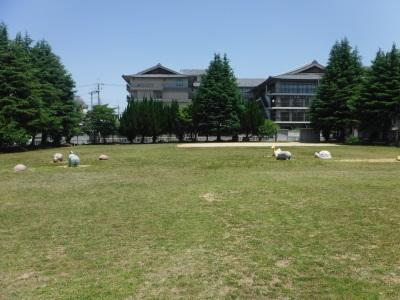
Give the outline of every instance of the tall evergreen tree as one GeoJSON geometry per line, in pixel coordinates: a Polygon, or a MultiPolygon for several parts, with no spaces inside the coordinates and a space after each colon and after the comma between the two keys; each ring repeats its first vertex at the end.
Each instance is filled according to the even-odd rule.
{"type": "Polygon", "coordinates": [[[138,113],[137,115],[138,102],[136,101],[132,98],[128,97],[128,101],[127,106],[123,112],[120,119],[120,125],[119,130],[120,134],[126,136],[128,140],[129,140],[131,144],[138,134],[138,113]]]}
{"type": "Polygon", "coordinates": [[[376,56],[367,72],[363,93],[363,97],[355,104],[361,124],[361,129],[367,130],[371,141],[382,139],[388,141],[388,134],[391,129],[392,125],[400,116],[400,52],[393,44],[391,51],[386,53],[381,50],[377,52],[376,56]]]}
{"type": "Polygon", "coordinates": [[[221,140],[221,134],[237,134],[240,127],[240,121],[239,119],[241,94],[237,86],[235,77],[226,55],[222,59],[219,54],[215,54],[206,72],[203,76],[197,93],[194,99],[196,108],[196,117],[199,123],[199,129],[206,134],[216,134],[217,140],[221,140]]]}
{"type": "Polygon", "coordinates": [[[40,96],[44,104],[42,111],[42,143],[46,143],[48,135],[56,142],[54,143],[59,143],[62,137],[65,136],[67,141],[79,131],[79,124],[82,118],[81,110],[78,103],[74,100],[74,83],[69,73],[68,73],[58,57],[52,51],[51,47],[45,40],[37,42],[32,51],[32,59],[35,66],[35,77],[39,80],[40,88],[40,96]]]}
{"type": "Polygon", "coordinates": [[[354,109],[355,105],[359,100],[361,92],[363,75],[363,70],[360,57],[358,53],[357,49],[353,49],[347,39],[335,43],[330,52],[329,60],[325,70],[325,73],[321,81],[318,89],[316,98],[313,102],[311,108],[311,120],[314,126],[323,131],[325,138],[328,138],[330,133],[334,132],[339,140],[344,140],[349,131],[355,122],[355,113],[354,109]]]}
{"type": "Polygon", "coordinates": [[[4,146],[18,144],[24,144],[30,137],[34,137],[40,129],[40,114],[41,100],[38,93],[38,86],[36,78],[34,77],[33,66],[30,59],[30,47],[31,40],[28,35],[23,36],[19,33],[13,41],[8,40],[7,29],[3,23],[0,27],[0,91],[0,146],[4,146]]]}

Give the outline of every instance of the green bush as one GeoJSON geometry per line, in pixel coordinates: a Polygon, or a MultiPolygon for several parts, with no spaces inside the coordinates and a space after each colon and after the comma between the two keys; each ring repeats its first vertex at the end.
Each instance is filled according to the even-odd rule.
{"type": "Polygon", "coordinates": [[[348,136],[345,141],[345,144],[351,145],[360,144],[360,139],[357,137],[353,135],[349,136],[348,136]]]}

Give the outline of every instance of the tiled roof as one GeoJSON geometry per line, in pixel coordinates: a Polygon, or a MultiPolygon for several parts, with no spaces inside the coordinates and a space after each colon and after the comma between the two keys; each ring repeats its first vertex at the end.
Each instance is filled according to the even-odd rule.
{"type": "Polygon", "coordinates": [[[313,73],[305,73],[301,74],[292,74],[294,75],[287,74],[289,75],[283,74],[278,76],[274,76],[271,78],[275,79],[279,79],[298,80],[318,80],[322,78],[323,74],[313,73]]]}
{"type": "Polygon", "coordinates": [[[206,69],[185,69],[181,70],[181,73],[187,75],[195,76],[202,75],[206,73],[206,69]]]}
{"type": "Polygon", "coordinates": [[[265,82],[265,78],[237,78],[237,85],[240,87],[253,87],[257,86],[263,82],[264,80],[265,82]]]}
{"type": "Polygon", "coordinates": [[[165,70],[173,74],[179,74],[179,73],[158,63],[158,64],[154,66],[137,73],[136,75],[142,75],[153,70],[160,68],[165,70]]]}

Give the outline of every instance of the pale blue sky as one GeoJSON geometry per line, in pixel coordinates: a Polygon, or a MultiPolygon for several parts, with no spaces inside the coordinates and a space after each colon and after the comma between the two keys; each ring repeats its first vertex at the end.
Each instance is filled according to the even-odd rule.
{"type": "Polygon", "coordinates": [[[77,94],[83,97],[86,102],[90,102],[88,92],[95,86],[84,86],[100,81],[110,85],[105,85],[101,93],[103,102],[113,105],[125,105],[126,92],[121,75],[135,73],[159,62],[176,70],[188,68],[206,68],[214,52],[227,53],[237,77],[252,77],[261,78],[278,74],[305,64],[315,59],[325,65],[332,43],[346,36],[358,48],[365,64],[369,64],[379,47],[388,50],[393,42],[400,44],[400,0],[273,0],[248,0],[244,1],[224,0],[185,1],[181,0],[124,1],[64,0],[0,0],[0,20],[7,24],[12,37],[19,31],[27,31],[34,40],[45,39],[50,42],[55,53],[59,55],[67,68],[72,74],[77,86],[77,94]]]}

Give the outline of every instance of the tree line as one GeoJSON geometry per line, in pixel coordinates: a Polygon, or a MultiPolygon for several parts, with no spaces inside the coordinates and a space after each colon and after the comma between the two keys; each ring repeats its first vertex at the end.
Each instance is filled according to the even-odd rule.
{"type": "Polygon", "coordinates": [[[276,134],[278,126],[270,120],[266,121],[261,104],[254,100],[244,101],[237,85],[235,76],[226,56],[215,54],[206,72],[202,77],[199,88],[194,95],[192,103],[180,108],[177,102],[173,101],[169,104],[151,98],[140,100],[128,97],[128,103],[120,119],[119,132],[133,142],[139,135],[143,143],[146,136],[151,136],[154,143],[159,135],[166,134],[175,135],[182,142],[185,136],[189,136],[195,141],[199,135],[210,136],[216,136],[219,142],[223,134],[237,140],[239,134],[245,134],[246,138],[250,136],[268,137],[276,134]]]}
{"type": "Polygon", "coordinates": [[[394,140],[398,143],[399,136],[400,106],[400,51],[394,44],[390,51],[379,50],[370,67],[364,67],[357,49],[352,47],[346,38],[335,43],[330,52],[328,63],[318,89],[317,95],[311,106],[311,119],[314,127],[322,131],[325,139],[335,138],[341,141],[358,138],[352,136],[356,128],[368,142],[384,141],[388,143],[394,140]]]}
{"type": "Polygon", "coordinates": [[[0,147],[6,147],[18,145],[25,145],[31,138],[34,145],[36,134],[42,134],[41,144],[45,144],[50,140],[55,144],[60,144],[63,137],[68,141],[79,132],[79,124],[82,118],[82,104],[74,100],[74,81],[61,62],[59,57],[54,54],[49,43],[44,40],[39,41],[34,44],[28,34],[23,35],[19,32],[14,39],[9,39],[7,28],[2,22],[0,28],[0,147]]]}

